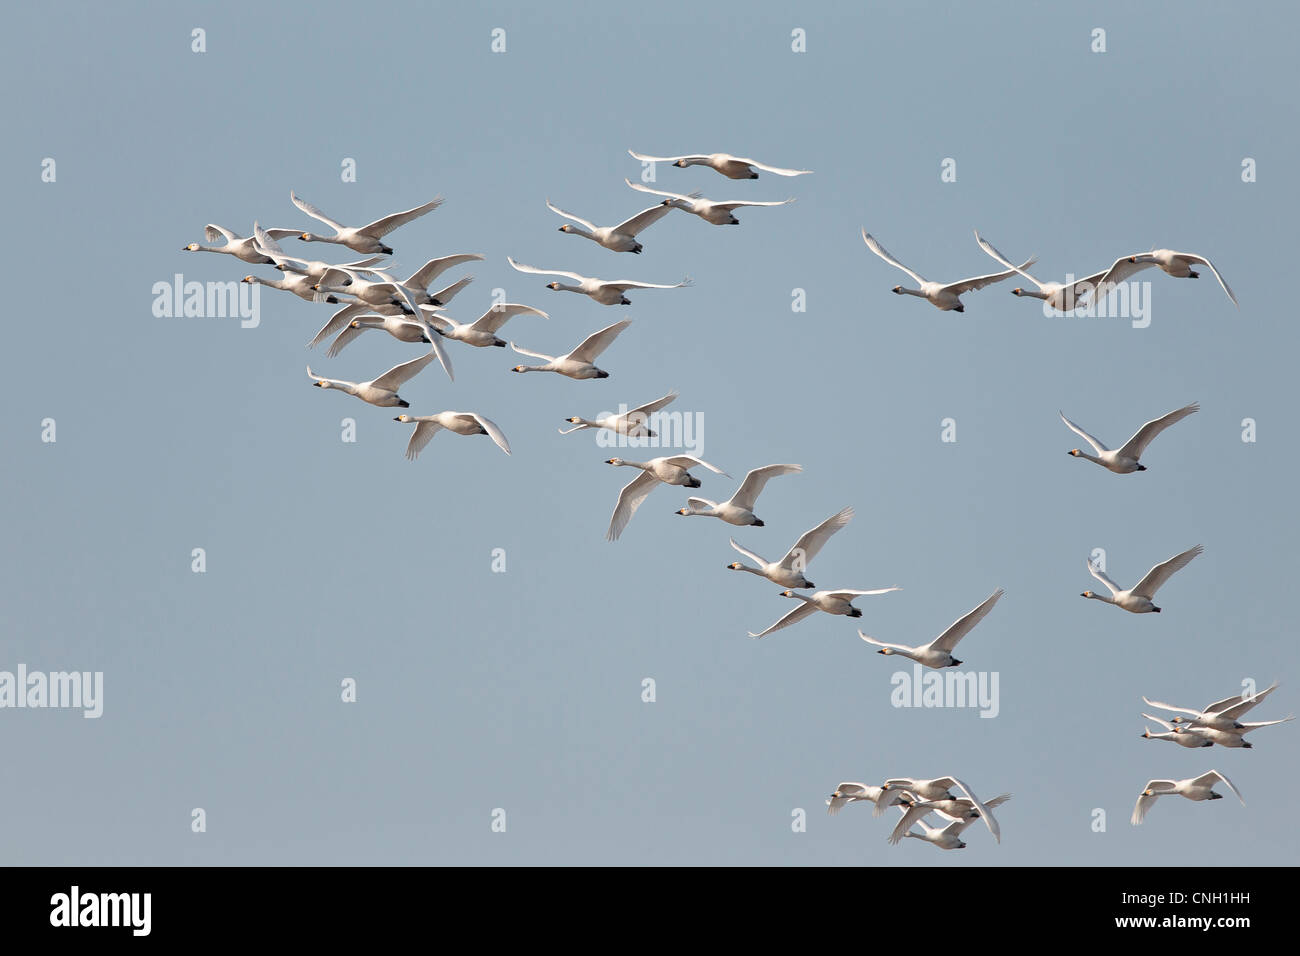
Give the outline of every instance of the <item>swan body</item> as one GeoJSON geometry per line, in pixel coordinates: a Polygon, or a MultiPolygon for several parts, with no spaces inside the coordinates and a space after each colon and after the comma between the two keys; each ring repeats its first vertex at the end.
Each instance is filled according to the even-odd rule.
{"type": "Polygon", "coordinates": [[[794,198],[778,201],[713,201],[702,198],[697,192],[687,195],[653,189],[638,183],[633,183],[625,179],[625,183],[635,190],[668,198],[656,208],[662,208],[665,213],[671,208],[676,208],[693,214],[714,225],[740,224],[734,213],[735,209],[745,207],[767,207],[780,206],[795,202],[794,198]]]}
{"type": "Polygon", "coordinates": [[[517,353],[546,360],[546,364],[535,366],[518,365],[513,368],[514,372],[546,371],[555,372],[577,380],[609,377],[609,373],[595,366],[594,361],[632,321],[625,319],[590,335],[576,348],[564,355],[552,356],[520,348],[511,341],[510,346],[517,353]]]}
{"type": "Polygon", "coordinates": [[[361,315],[350,321],[334,340],[326,353],[327,357],[336,357],[344,347],[368,329],[381,329],[400,341],[410,343],[431,343],[427,328],[422,322],[405,318],[401,316],[361,315]]]}
{"type": "Polygon", "coordinates": [[[678,392],[672,391],[661,398],[637,407],[621,414],[613,414],[590,420],[576,416],[565,419],[576,427],[558,430],[560,434],[566,434],[585,429],[603,429],[630,437],[655,437],[656,433],[647,426],[649,416],[665,407],[678,397],[678,392]]]}
{"type": "Polygon", "coordinates": [[[1194,801],[1220,800],[1224,795],[1214,792],[1213,788],[1217,782],[1221,782],[1226,785],[1244,806],[1244,799],[1233,783],[1224,775],[1216,770],[1212,770],[1197,777],[1180,780],[1154,779],[1149,781],[1137,800],[1131,819],[1133,825],[1140,825],[1158,797],[1168,795],[1178,795],[1194,801]]]}
{"type": "MultiPolygon", "coordinates": [[[[843,807],[855,802],[867,802],[874,805],[881,796],[881,791],[879,787],[853,782],[841,782],[826,801],[828,815],[836,816],[843,807]]],[[[903,792],[898,792],[892,795],[892,799],[887,805],[901,803],[905,798],[903,792]]]]}
{"type": "Polygon", "coordinates": [[[341,390],[370,404],[382,407],[409,407],[409,403],[400,397],[397,392],[398,388],[425,368],[436,356],[432,350],[419,358],[397,365],[380,376],[368,382],[356,383],[315,376],[308,365],[307,372],[316,387],[341,390]]]}
{"type": "Polygon", "coordinates": [[[1096,454],[1091,455],[1076,448],[1067,452],[1072,456],[1094,462],[1117,474],[1127,474],[1147,470],[1145,465],[1140,464],[1139,459],[1151,441],[1165,429],[1199,410],[1199,404],[1192,403],[1156,419],[1146,422],[1120,449],[1110,450],[1098,440],[1058,412],[1063,422],[1090,445],[1096,454]]]}
{"type": "Polygon", "coordinates": [[[644,162],[665,162],[681,168],[696,165],[702,165],[711,168],[730,179],[756,179],[760,177],[756,169],[787,177],[810,174],[812,171],[779,168],[760,163],[751,159],[737,157],[726,153],[702,154],[693,154],[671,157],[658,157],[640,154],[629,149],[629,154],[635,158],[644,162]]]}
{"type": "Polygon", "coordinates": [[[205,228],[204,235],[207,242],[214,242],[224,236],[225,244],[221,246],[203,246],[198,243],[190,243],[183,247],[181,251],[191,251],[230,254],[249,264],[269,264],[274,260],[257,249],[255,237],[242,237],[230,230],[216,224],[208,224],[205,228]]]}
{"type": "Polygon", "coordinates": [[[768,562],[759,555],[740,546],[734,539],[729,540],[732,548],[755,562],[758,567],[751,567],[739,562],[728,565],[729,569],[748,572],[765,578],[775,584],[790,589],[803,589],[816,587],[805,576],[807,564],[816,556],[829,538],[848,523],[854,515],[853,507],[847,507],[799,537],[795,544],[779,562],[768,562]]]}
{"type": "Polygon", "coordinates": [[[859,631],[859,636],[868,643],[880,647],[879,653],[885,655],[902,655],[930,668],[956,667],[963,663],[951,654],[957,643],[977,625],[990,611],[1004,593],[1003,588],[999,588],[980,605],[956,621],[944,632],[928,644],[915,647],[885,643],[871,638],[859,631]]]}
{"type": "Polygon", "coordinates": [[[856,596],[876,595],[898,590],[898,586],[868,590],[856,590],[818,591],[810,595],[801,595],[792,590],[781,591],[781,596],[795,599],[802,603],[772,625],[759,633],[749,632],[749,637],[757,639],[802,620],[819,610],[831,614],[853,617],[862,617],[862,611],[851,603],[856,596]]]}
{"type": "Polygon", "coordinates": [[[1177,278],[1199,278],[1199,274],[1193,267],[1199,265],[1209,269],[1234,305],[1239,307],[1236,297],[1214,265],[1205,257],[1190,253],[1184,253],[1166,249],[1155,249],[1149,252],[1122,257],[1116,261],[1098,282],[1099,295],[1109,294],[1115,285],[1124,281],[1137,272],[1150,267],[1157,267],[1167,274],[1177,278]]]}
{"type": "Polygon", "coordinates": [[[509,443],[499,427],[489,419],[472,412],[445,411],[433,415],[421,416],[399,415],[393,420],[404,423],[416,423],[404,455],[409,460],[415,460],[420,452],[439,431],[446,430],[462,435],[488,435],[506,454],[510,454],[509,443]]]}
{"type": "Polygon", "coordinates": [[[608,459],[606,463],[615,466],[625,466],[640,469],[641,473],[621,489],[606,535],[607,540],[617,540],[634,514],[651,491],[660,483],[690,487],[700,487],[700,480],[689,474],[689,469],[698,466],[728,477],[725,472],[713,465],[688,455],[658,457],[645,463],[615,458],[608,459]]]}
{"type": "Polygon", "coordinates": [[[1266,689],[1251,696],[1235,695],[1210,704],[1202,711],[1177,707],[1143,697],[1143,701],[1152,707],[1192,715],[1191,717],[1176,716],[1171,719],[1172,723],[1185,725],[1191,727],[1206,727],[1228,731],[1240,729],[1243,725],[1236,720],[1261,702],[1277,688],[1279,682],[1275,682],[1266,689]]]}
{"type": "Polygon", "coordinates": [[[518,263],[511,258],[507,257],[509,264],[518,271],[532,274],[555,275],[573,279],[577,284],[573,285],[557,282],[549,283],[547,287],[555,291],[567,291],[586,295],[602,305],[627,305],[631,304],[624,293],[633,289],[670,289],[690,286],[692,282],[688,277],[679,283],[672,285],[647,283],[630,280],[604,280],[583,276],[577,273],[557,270],[546,270],[518,263]]]}
{"type": "MultiPolygon", "coordinates": [[[[912,277],[919,285],[918,289],[909,289],[899,285],[891,289],[895,294],[908,295],[924,298],[940,310],[964,312],[964,306],[959,297],[967,292],[978,290],[1016,274],[1017,268],[1011,267],[1008,271],[974,277],[950,283],[932,282],[902,264],[884,249],[877,240],[862,229],[862,236],[868,248],[884,261],[912,277]]],[[[1023,263],[1027,267],[1037,260],[1032,258],[1023,263]]]]}
{"type": "Polygon", "coordinates": [[[688,506],[679,510],[676,514],[690,516],[714,516],[732,525],[762,527],[765,523],[756,517],[753,511],[757,498],[771,478],[803,471],[801,465],[777,464],[751,470],[731,498],[724,502],[718,503],[706,499],[694,497],[688,499],[688,506]]]}
{"type": "Polygon", "coordinates": [[[1122,590],[1107,575],[1096,568],[1090,560],[1086,562],[1090,574],[1105,585],[1111,592],[1111,598],[1092,591],[1082,592],[1081,596],[1111,604],[1133,613],[1159,613],[1162,609],[1154,605],[1153,600],[1156,592],[1175,573],[1183,568],[1205,550],[1200,544],[1153,567],[1132,589],[1122,590]]]}

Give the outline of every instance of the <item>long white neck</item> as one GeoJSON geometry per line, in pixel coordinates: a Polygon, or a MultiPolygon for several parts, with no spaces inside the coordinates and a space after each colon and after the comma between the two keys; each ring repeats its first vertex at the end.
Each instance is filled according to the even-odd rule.
{"type": "Polygon", "coordinates": [[[1045,300],[1049,298],[1048,294],[1041,291],[1035,291],[1022,288],[1018,291],[1013,290],[1013,293],[1023,297],[1032,297],[1041,300],[1045,300]]]}
{"type": "Polygon", "coordinates": [[[1083,458],[1098,464],[1102,464],[1100,459],[1081,450],[1077,450],[1075,457],[1083,458]]]}
{"type": "Polygon", "coordinates": [[[1112,597],[1106,596],[1094,591],[1086,593],[1085,597],[1096,600],[1102,601],[1106,603],[1113,604],[1117,603],[1112,597]]]}
{"type": "Polygon", "coordinates": [[[926,294],[922,291],[918,289],[901,288],[901,293],[917,297],[927,298],[926,294]]]}
{"type": "Polygon", "coordinates": [[[589,239],[593,241],[599,241],[597,236],[580,225],[571,225],[567,231],[571,234],[575,234],[589,239]]]}

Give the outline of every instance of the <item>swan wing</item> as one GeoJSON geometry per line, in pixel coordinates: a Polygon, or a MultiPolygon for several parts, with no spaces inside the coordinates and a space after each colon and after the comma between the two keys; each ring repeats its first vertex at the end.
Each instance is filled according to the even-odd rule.
{"type": "Polygon", "coordinates": [[[660,410],[670,404],[678,397],[679,393],[674,390],[661,398],[637,407],[628,412],[624,417],[628,418],[639,413],[643,416],[647,417],[651,414],[660,410]]]}
{"type": "Polygon", "coordinates": [[[206,224],[204,234],[206,241],[213,242],[222,237],[229,243],[238,241],[241,238],[235,233],[219,225],[213,224],[206,224]]]}
{"type": "Polygon", "coordinates": [[[638,508],[659,481],[651,472],[643,471],[623,488],[618,498],[605,538],[611,541],[619,537],[638,508]]]}
{"type": "Polygon", "coordinates": [[[1189,262],[1202,264],[1211,270],[1217,280],[1234,305],[1238,305],[1237,299],[1215,266],[1206,258],[1195,254],[1177,253],[1178,257],[1183,259],[1189,262]]]}
{"type": "Polygon", "coordinates": [[[377,378],[371,381],[371,385],[377,388],[394,391],[421,371],[438,356],[435,350],[431,349],[427,354],[415,359],[395,366],[377,378]]]}
{"type": "Polygon", "coordinates": [[[624,319],[590,335],[576,348],[569,353],[567,357],[572,360],[581,362],[592,363],[633,321],[629,319],[624,319]]]}
{"type": "Polygon", "coordinates": [[[548,198],[546,202],[547,207],[552,211],[561,216],[576,222],[582,225],[590,231],[595,231],[598,227],[592,222],[565,211],[554,205],[548,198]]]}
{"type": "Polygon", "coordinates": [[[665,216],[671,211],[671,207],[663,204],[656,204],[627,219],[612,228],[615,233],[634,237],[641,231],[665,216]]]}
{"type": "Polygon", "coordinates": [[[800,601],[798,606],[793,609],[769,627],[759,633],[749,632],[749,636],[756,639],[761,638],[773,632],[791,625],[813,614],[817,609],[814,605],[800,601]]]}
{"type": "Polygon", "coordinates": [[[1212,786],[1215,781],[1220,781],[1226,785],[1239,800],[1244,807],[1245,801],[1237,787],[1229,780],[1227,776],[1216,770],[1212,770],[1192,780],[1192,784],[1198,786],[1212,786]]]}
{"type": "Polygon", "coordinates": [[[991,243],[984,239],[975,230],[975,237],[980,248],[993,258],[1001,263],[1007,268],[1016,272],[1035,284],[1040,290],[1044,290],[1044,285],[1028,273],[1024,271],[1023,267],[1018,267],[997,250],[991,243]]]}
{"type": "MultiPolygon", "coordinates": [[[[625,178],[625,183],[633,189],[644,193],[661,196],[672,199],[688,202],[693,202],[699,195],[687,195],[673,192],[658,190],[640,183],[634,183],[625,178]]],[[[666,210],[669,208],[663,204],[658,205],[666,210]]]]}
{"type": "Polygon", "coordinates": [[[1091,575],[1095,578],[1103,583],[1111,592],[1112,596],[1120,593],[1123,589],[1110,579],[1105,573],[1095,566],[1091,560],[1086,559],[1086,565],[1091,575]]]}
{"type": "Polygon", "coordinates": [[[781,168],[772,166],[750,159],[743,159],[737,158],[737,162],[742,162],[759,169],[778,175],[788,177],[811,174],[812,170],[801,170],[781,168]]]}
{"type": "Polygon", "coordinates": [[[426,290],[436,277],[447,270],[471,261],[483,261],[486,257],[481,254],[456,254],[429,260],[403,284],[415,289],[426,290]]]}
{"type": "Polygon", "coordinates": [[[756,562],[761,567],[765,567],[769,563],[758,554],[747,549],[740,545],[731,537],[730,543],[734,550],[756,562]]]}
{"type": "Polygon", "coordinates": [[[775,464],[751,470],[746,476],[730,500],[732,504],[749,511],[752,511],[757,499],[771,478],[803,471],[802,466],[795,464],[775,464]]]}
{"type": "Polygon", "coordinates": [[[710,204],[715,208],[718,208],[730,211],[737,208],[748,207],[771,207],[787,205],[796,201],[795,197],[790,197],[785,200],[777,201],[738,201],[716,202],[710,204]]]}
{"type": "Polygon", "coordinates": [[[488,434],[495,444],[507,454],[511,453],[507,438],[497,424],[483,416],[476,413],[462,413],[459,417],[463,420],[468,419],[477,422],[488,434]]]}
{"type": "Polygon", "coordinates": [[[1085,440],[1094,450],[1099,455],[1107,451],[1107,447],[1094,437],[1085,431],[1079,426],[1068,419],[1058,409],[1058,413],[1065,424],[1074,432],[1085,440]]]}
{"type": "Polygon", "coordinates": [[[1261,702],[1278,687],[1276,680],[1271,686],[1246,699],[1239,695],[1216,702],[1210,705],[1205,709],[1205,713],[1231,718],[1234,718],[1243,714],[1261,702]]]}
{"type": "Polygon", "coordinates": [[[657,157],[637,153],[629,149],[628,153],[633,157],[644,162],[665,162],[674,163],[681,160],[708,161],[712,156],[702,154],[698,154],[669,157],[657,157]]]}
{"type": "Polygon", "coordinates": [[[1139,458],[1151,441],[1166,428],[1198,411],[1200,407],[1198,403],[1193,403],[1169,413],[1157,419],[1146,422],[1118,451],[1119,456],[1135,459],[1139,458]]]}
{"type": "Polygon", "coordinates": [[[804,533],[780,562],[781,568],[792,569],[796,560],[802,559],[805,568],[819,552],[831,536],[848,524],[854,515],[854,509],[849,506],[827,519],[816,527],[804,533]]]}
{"type": "Polygon", "coordinates": [[[352,341],[363,333],[369,327],[365,326],[353,327],[351,323],[348,324],[332,343],[326,353],[326,356],[331,358],[335,357],[352,341]]]}
{"type": "Polygon", "coordinates": [[[998,588],[994,593],[977,607],[956,621],[944,632],[929,645],[932,649],[951,652],[959,641],[975,627],[990,611],[1004,593],[1004,589],[998,588]]]}
{"type": "Polygon", "coordinates": [[[419,206],[383,217],[359,228],[358,233],[377,239],[381,238],[393,230],[414,220],[439,207],[445,200],[441,197],[436,197],[432,200],[419,206]]]}
{"type": "Polygon", "coordinates": [[[314,348],[331,336],[344,329],[353,317],[366,312],[367,307],[364,303],[354,302],[337,311],[308,344],[308,348],[314,348]]]}
{"type": "Polygon", "coordinates": [[[943,289],[956,295],[981,289],[988,285],[1001,281],[1017,274],[1024,274],[1019,271],[1027,268],[1037,261],[1037,257],[1031,257],[1020,266],[1009,270],[965,279],[946,285],[943,289]]]}
{"type": "Polygon", "coordinates": [[[889,264],[905,272],[920,284],[924,284],[928,281],[918,273],[905,266],[886,251],[882,245],[862,228],[862,234],[864,241],[870,250],[889,264]]]}
{"type": "Polygon", "coordinates": [[[676,455],[678,456],[665,457],[663,460],[668,463],[685,469],[689,469],[695,467],[703,467],[717,474],[723,475],[725,477],[731,477],[726,472],[716,466],[695,457],[686,455],[676,455]]]}
{"type": "Polygon", "coordinates": [[[580,282],[585,281],[586,277],[573,272],[554,270],[545,270],[532,266],[518,263],[510,257],[507,257],[507,261],[512,267],[518,271],[532,274],[549,275],[557,275],[573,279],[580,282]]]}
{"type": "Polygon", "coordinates": [[[292,190],[290,196],[292,202],[296,207],[309,216],[331,227],[337,232],[342,232],[346,227],[325,215],[321,210],[309,202],[298,197],[292,190]]]}
{"type": "Polygon", "coordinates": [[[548,363],[556,361],[556,357],[521,348],[514,343],[510,342],[511,349],[518,353],[547,361],[548,363]]]}
{"type": "Polygon", "coordinates": [[[494,334],[512,317],[523,314],[534,314],[550,319],[548,314],[531,306],[516,304],[504,304],[499,307],[495,306],[491,308],[470,326],[470,329],[494,334]]]}
{"type": "Polygon", "coordinates": [[[693,280],[689,277],[685,277],[681,282],[674,284],[663,284],[649,283],[623,279],[603,282],[602,285],[622,291],[635,288],[650,289],[670,289],[693,286],[693,280]]]}
{"type": "Polygon", "coordinates": [[[409,460],[415,460],[419,454],[431,440],[438,431],[442,430],[443,426],[436,421],[428,420],[420,420],[412,433],[405,452],[405,457],[409,460]]]}
{"type": "Polygon", "coordinates": [[[1150,598],[1154,597],[1159,588],[1164,585],[1173,574],[1185,567],[1192,560],[1202,553],[1204,549],[1200,544],[1153,567],[1131,591],[1135,594],[1150,598]]]}

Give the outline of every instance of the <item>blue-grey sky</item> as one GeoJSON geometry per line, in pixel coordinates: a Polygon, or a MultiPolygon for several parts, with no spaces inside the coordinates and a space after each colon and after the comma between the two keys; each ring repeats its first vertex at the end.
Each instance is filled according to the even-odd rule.
{"type": "MultiPolygon", "coordinates": [[[[1142,739],[1141,694],[1190,707],[1282,680],[1254,720],[1296,711],[1293,620],[1296,337],[1287,288],[1296,200],[1295,11],[1276,7],[1003,4],[820,5],[660,3],[633,7],[278,4],[31,5],[11,11],[1,68],[10,97],[3,167],[10,305],[6,347],[0,669],[103,671],[103,717],[66,710],[0,709],[7,773],[0,861],[21,864],[1168,864],[1295,862],[1298,831],[1273,798],[1299,786],[1296,724],[1258,731],[1255,750],[1188,750],[1142,739]],[[333,360],[303,347],[332,311],[264,289],[256,329],[229,318],[155,318],[153,284],[277,275],[227,256],[180,252],[205,225],[315,227],[287,200],[290,189],[352,225],[445,195],[443,207],[387,237],[405,273],[436,255],[484,253],[450,314],[465,322],[486,310],[494,288],[551,316],[513,318],[504,337],[555,354],[624,316],[634,323],[600,359],[606,381],[510,374],[519,355],[451,344],[456,382],[432,366],[401,389],[414,414],[474,409],[501,424],[514,450],[443,433],[411,464],[395,412],[311,387],[304,371],[364,381],[420,351],[371,331],[333,360]],[[656,488],[617,543],[603,535],[627,469],[611,469],[591,432],[559,436],[562,421],[652,400],[672,388],[704,428],[701,455],[736,476],[774,461],[803,464],[760,497],[764,529],[675,516],[685,490],[656,488]],[[1148,272],[1151,320],[1048,316],[1007,282],[967,295],[964,315],[889,293],[905,277],[865,249],[861,227],[930,279],[994,271],[972,228],[1053,281],[1159,245],[1209,255],[1235,289],[1240,310],[1214,284],[1148,272]],[[740,210],[740,227],[716,227],[677,211],[645,231],[639,257],[560,234],[544,200],[608,225],[650,204],[621,181],[641,174],[628,149],[657,154],[725,151],[815,174],[731,182],[706,169],[657,168],[657,187],[723,199],[798,199],[786,208],[740,210]],[[1008,791],[999,846],[978,826],[961,854],[884,842],[889,825],[859,806],[829,819],[822,802],[838,782],[956,774],[985,797],[1008,791]],[[1007,595],[960,647],[967,669],[999,674],[999,713],[892,707],[890,676],[902,667],[857,639],[926,642],[1000,586],[1007,595]],[[845,504],[858,512],[810,566],[818,586],[904,590],[859,600],[861,620],[820,615],[756,642],[746,638],[792,608],[775,584],[726,570],[735,539],[770,558],[845,504]],[[1135,615],[1080,599],[1094,547],[1122,585],[1199,541],[1207,551],[1161,590],[1162,615],[1135,615]],[[1146,473],[1121,477],[1063,454],[1078,444],[1057,409],[1115,446],[1146,420],[1195,400],[1203,408],[1150,445],[1146,473]],[[604,307],[511,270],[505,260],[692,288],[634,293],[631,307],[604,307]],[[1215,767],[1231,776],[1248,803],[1162,800],[1140,829],[1127,820],[1149,777],[1190,777],[1215,767]]],[[[287,239],[288,252],[343,262],[347,249],[287,239]]],[[[726,499],[737,482],[702,471],[704,497],[726,499]]]]}

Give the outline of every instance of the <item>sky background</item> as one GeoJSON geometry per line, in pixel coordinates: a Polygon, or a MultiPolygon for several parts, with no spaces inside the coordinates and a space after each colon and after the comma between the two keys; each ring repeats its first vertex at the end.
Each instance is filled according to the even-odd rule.
{"type": "MultiPolygon", "coordinates": [[[[1296,724],[1258,731],[1254,751],[1190,750],[1142,739],[1141,694],[1190,707],[1281,680],[1253,720],[1294,713],[1295,327],[1288,290],[1296,201],[1295,11],[1282,5],[1049,5],[664,3],[649,5],[383,5],[307,4],[32,4],[10,10],[1,70],[10,95],[0,181],[9,223],[0,240],[11,266],[0,510],[0,669],[103,671],[105,711],[0,710],[6,776],[0,858],[6,864],[319,864],[1166,865],[1295,863],[1300,831],[1273,799],[1300,787],[1296,724]],[[411,464],[394,411],[310,387],[304,369],[360,382],[421,351],[371,331],[333,360],[303,348],[332,310],[266,288],[256,329],[230,318],[155,318],[153,283],[279,275],[225,256],[181,252],[209,224],[315,227],[288,202],[290,188],[349,225],[445,196],[443,207],[387,237],[404,275],[434,256],[476,251],[475,280],[448,311],[463,322],[483,313],[496,289],[551,316],[512,318],[503,336],[556,355],[621,317],[635,321],[600,359],[606,381],[510,374],[514,352],[451,344],[456,382],[434,365],[401,389],[415,414],[474,409],[501,424],[514,449],[443,433],[411,464]],[[702,472],[702,496],[725,500],[748,468],[794,461],[804,473],[773,480],[759,500],[763,529],[676,517],[684,489],[657,487],[615,544],[603,535],[628,469],[610,469],[592,431],[560,437],[562,421],[646,402],[672,389],[705,426],[701,454],[737,480],[702,472]],[[905,277],[865,249],[863,226],[908,266],[942,281],[994,271],[972,228],[1046,279],[1086,274],[1154,245],[1209,255],[1239,296],[1150,269],[1151,319],[1048,317],[1007,282],[967,295],[964,315],[889,293],[905,277]],[[656,154],[726,151],[815,174],[732,182],[705,168],[657,168],[658,187],[717,199],[798,199],[721,228],[676,211],[643,233],[640,257],[561,234],[545,199],[605,226],[650,205],[621,182],[641,173],[627,149],[656,154]],[[977,824],[962,854],[884,842],[890,826],[860,806],[828,819],[823,802],[839,781],[958,775],[985,798],[1009,791],[1000,846],[977,824]],[[855,631],[906,644],[925,643],[999,587],[1007,595],[959,648],[967,669],[999,673],[1000,713],[891,707],[892,660],[875,655],[855,631]],[[771,559],[845,504],[858,514],[809,567],[818,586],[904,590],[859,600],[861,620],[821,614],[757,642],[746,638],[792,608],[769,581],[726,571],[729,535],[771,559]],[[1081,598],[1093,547],[1122,586],[1198,541],[1207,551],[1160,591],[1163,614],[1137,616],[1081,598]],[[1203,409],[1153,442],[1142,474],[1121,477],[1063,454],[1078,445],[1058,409],[1115,448],[1143,422],[1195,400],[1203,409]],[[511,270],[506,256],[539,266],[694,287],[632,294],[631,307],[605,307],[511,270]],[[1140,829],[1127,820],[1148,778],[1195,776],[1214,767],[1231,776],[1248,803],[1161,800],[1140,829]],[[357,182],[340,182],[343,158],[356,159],[357,182]],[[57,420],[57,442],[41,442],[42,419],[57,420]]],[[[288,253],[344,262],[348,249],[288,239],[288,253]]]]}

